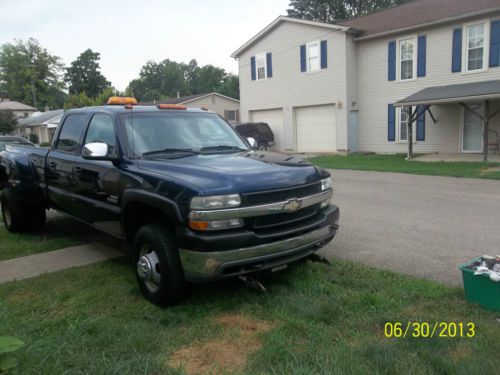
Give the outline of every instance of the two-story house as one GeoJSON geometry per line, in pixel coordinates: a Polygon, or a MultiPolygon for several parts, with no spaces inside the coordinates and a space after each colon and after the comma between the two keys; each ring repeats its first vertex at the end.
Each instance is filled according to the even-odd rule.
{"type": "Polygon", "coordinates": [[[408,147],[408,122],[412,123],[414,152],[438,152],[443,153],[482,152],[484,147],[483,129],[487,124],[490,143],[500,136],[500,79],[500,4],[498,0],[417,0],[400,6],[338,24],[329,24],[279,17],[232,54],[239,62],[241,117],[243,121],[267,121],[275,132],[278,149],[296,152],[330,152],[371,151],[385,153],[405,152],[408,147]]]}

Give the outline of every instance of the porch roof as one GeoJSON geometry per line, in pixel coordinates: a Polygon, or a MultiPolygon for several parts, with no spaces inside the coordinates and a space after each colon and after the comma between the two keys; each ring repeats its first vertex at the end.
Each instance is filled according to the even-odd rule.
{"type": "Polygon", "coordinates": [[[394,106],[400,107],[403,106],[429,105],[434,104],[473,101],[500,98],[500,80],[493,80],[491,81],[477,82],[461,84],[457,84],[442,86],[429,87],[415,93],[395,103],[394,106]]]}

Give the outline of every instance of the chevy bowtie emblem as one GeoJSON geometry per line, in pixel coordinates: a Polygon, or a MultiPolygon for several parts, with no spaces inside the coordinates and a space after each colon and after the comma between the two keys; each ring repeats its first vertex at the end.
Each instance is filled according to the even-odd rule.
{"type": "Polygon", "coordinates": [[[285,203],[283,207],[283,211],[286,211],[290,213],[297,211],[301,207],[302,203],[302,201],[297,199],[292,199],[285,203]]]}

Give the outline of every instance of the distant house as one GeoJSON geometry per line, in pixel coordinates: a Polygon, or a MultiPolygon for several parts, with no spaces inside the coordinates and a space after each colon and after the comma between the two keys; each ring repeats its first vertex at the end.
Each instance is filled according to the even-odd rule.
{"type": "Polygon", "coordinates": [[[30,134],[37,134],[39,144],[51,142],[56,129],[63,115],[64,111],[63,109],[43,112],[35,112],[31,117],[20,119],[18,122],[18,134],[29,139],[30,134]]]}
{"type": "Polygon", "coordinates": [[[36,110],[36,108],[17,101],[13,101],[7,98],[0,98],[0,111],[5,110],[10,110],[14,113],[17,118],[24,118],[28,117],[33,114],[36,110]]]}
{"type": "Polygon", "coordinates": [[[231,55],[238,60],[242,121],[266,122],[274,129],[276,149],[294,152],[361,152],[400,153],[412,149],[420,153],[481,153],[488,149],[500,151],[494,140],[500,138],[500,0],[414,0],[402,5],[337,24],[314,22],[281,16],[255,35],[231,55]],[[413,142],[407,144],[411,133],[413,142]]]}
{"type": "Polygon", "coordinates": [[[239,116],[240,105],[239,100],[217,93],[214,92],[210,93],[199,94],[152,102],[143,102],[138,104],[143,105],[168,104],[182,104],[191,107],[204,107],[211,111],[216,112],[230,123],[236,123],[240,121],[240,114],[239,116]]]}

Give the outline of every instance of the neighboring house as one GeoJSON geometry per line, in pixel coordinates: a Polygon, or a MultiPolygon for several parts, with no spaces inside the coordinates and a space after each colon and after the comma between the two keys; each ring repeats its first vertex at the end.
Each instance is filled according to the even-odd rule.
{"type": "Polygon", "coordinates": [[[475,114],[484,115],[486,101],[489,108],[490,140],[500,135],[500,107],[500,4],[498,0],[417,0],[400,6],[338,24],[327,24],[282,17],[278,18],[232,54],[239,62],[241,113],[242,121],[265,121],[273,127],[279,149],[296,152],[338,152],[371,151],[386,153],[404,152],[408,149],[407,139],[408,105],[412,105],[414,150],[418,152],[483,152],[483,121],[475,114]]]}
{"type": "Polygon", "coordinates": [[[64,111],[62,108],[58,110],[55,110],[43,112],[36,112],[30,117],[18,120],[18,134],[29,139],[30,134],[37,134],[39,144],[51,142],[57,127],[63,115],[64,111]]]}
{"type": "Polygon", "coordinates": [[[36,110],[36,108],[30,106],[20,102],[14,101],[9,100],[11,99],[5,98],[0,98],[0,111],[5,110],[10,110],[14,113],[17,118],[24,118],[28,117],[33,114],[36,110]]]}
{"type": "Polygon", "coordinates": [[[204,107],[209,110],[217,113],[231,123],[236,123],[240,121],[240,104],[239,100],[213,92],[211,93],[207,93],[175,98],[171,99],[155,101],[156,102],[148,102],[138,103],[141,105],[168,104],[182,104],[191,107],[204,107]]]}

